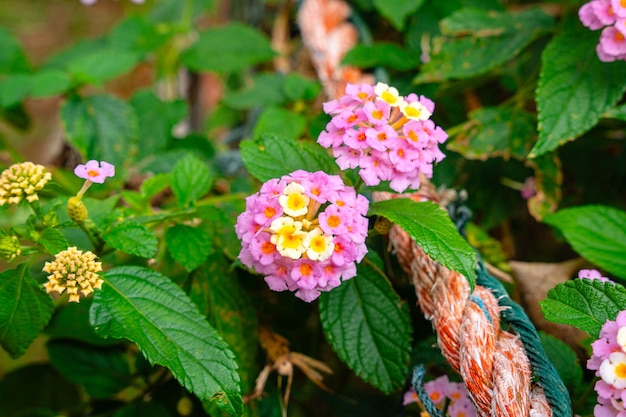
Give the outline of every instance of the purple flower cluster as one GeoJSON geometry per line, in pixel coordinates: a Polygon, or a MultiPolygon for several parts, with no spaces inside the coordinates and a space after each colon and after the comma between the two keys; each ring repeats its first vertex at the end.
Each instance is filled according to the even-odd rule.
{"type": "Polygon", "coordinates": [[[361,262],[367,251],[365,243],[368,227],[367,213],[369,206],[368,200],[343,183],[340,177],[319,171],[314,173],[299,170],[279,179],[273,179],[263,184],[259,193],[246,198],[246,210],[238,217],[235,230],[242,243],[242,249],[238,257],[243,264],[264,275],[266,283],[274,291],[295,291],[296,296],[308,302],[317,298],[321,291],[328,291],[340,285],[341,280],[346,280],[356,275],[356,262],[361,262]]]}
{"type": "Polygon", "coordinates": [[[598,395],[598,403],[594,409],[594,417],[626,417],[625,403],[626,399],[626,311],[620,311],[615,321],[607,321],[602,327],[599,339],[592,343],[593,353],[587,364],[587,368],[596,371],[596,376],[600,377],[594,388],[598,395]]]}
{"type": "Polygon", "coordinates": [[[602,62],[610,62],[618,60],[626,60],[626,0],[592,0],[579,8],[579,17],[582,23],[591,30],[595,30],[602,29],[599,43],[596,48],[597,55],[602,62]]]}
{"type": "MultiPolygon", "coordinates": [[[[447,405],[447,414],[451,417],[476,417],[476,411],[474,406],[467,393],[464,383],[450,382],[447,376],[444,375],[426,383],[425,382],[424,387],[431,400],[441,409],[445,409],[447,405]],[[445,404],[448,399],[449,404],[445,404]]],[[[419,399],[412,387],[409,391],[404,394],[403,405],[407,405],[414,402],[419,403],[419,399]]]]}
{"type": "Polygon", "coordinates": [[[408,188],[416,190],[420,185],[420,174],[431,177],[434,163],[442,160],[445,156],[438,148],[438,144],[442,143],[449,137],[444,130],[434,124],[430,117],[434,109],[434,103],[428,98],[411,94],[405,97],[399,95],[398,90],[383,83],[378,83],[375,87],[368,84],[347,84],[344,97],[324,103],[324,111],[333,117],[319,137],[317,142],[325,148],[331,148],[337,163],[341,169],[360,168],[359,173],[365,184],[371,186],[377,185],[382,181],[390,181],[390,188],[401,193],[408,188]]]}

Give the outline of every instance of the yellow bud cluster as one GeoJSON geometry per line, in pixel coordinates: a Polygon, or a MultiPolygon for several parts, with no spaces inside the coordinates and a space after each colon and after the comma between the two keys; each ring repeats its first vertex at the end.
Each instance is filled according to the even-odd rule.
{"type": "Polygon", "coordinates": [[[44,166],[28,162],[15,164],[6,169],[0,175],[0,205],[9,204],[17,204],[25,197],[27,201],[32,202],[38,199],[37,191],[41,190],[44,186],[51,178],[51,173],[46,171],[44,166]]]}
{"type": "Polygon", "coordinates": [[[10,261],[21,255],[21,245],[17,236],[2,236],[0,239],[0,258],[9,260],[10,261]]]}
{"type": "Polygon", "coordinates": [[[85,205],[82,201],[80,197],[76,196],[69,198],[67,208],[69,216],[72,220],[78,223],[82,223],[85,222],[88,216],[88,211],[85,205]]]}
{"type": "Polygon", "coordinates": [[[56,254],[54,262],[46,262],[43,271],[49,273],[48,282],[44,285],[46,289],[47,293],[55,292],[62,294],[65,290],[69,295],[69,302],[79,302],[79,292],[84,296],[88,296],[96,289],[100,289],[103,283],[103,281],[97,273],[102,271],[101,262],[95,262],[96,256],[90,251],[84,252],[74,247],[69,247],[68,249],[56,254]]]}

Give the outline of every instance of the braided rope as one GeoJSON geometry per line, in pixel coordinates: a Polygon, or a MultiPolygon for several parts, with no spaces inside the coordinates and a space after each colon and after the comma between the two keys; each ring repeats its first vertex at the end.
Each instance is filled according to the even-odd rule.
{"type": "MultiPolygon", "coordinates": [[[[389,231],[389,238],[400,263],[409,275],[414,286],[420,307],[426,317],[432,321],[442,353],[453,368],[460,373],[479,416],[552,416],[564,417],[572,415],[568,396],[562,382],[545,356],[532,325],[519,306],[508,297],[502,288],[489,281],[486,271],[478,270],[481,278],[471,295],[468,282],[461,274],[451,271],[434,261],[397,225],[389,231]],[[500,321],[501,316],[518,335],[501,329],[500,321]],[[534,384],[531,379],[531,368],[539,378],[540,384],[534,384]],[[549,388],[551,394],[549,400],[542,387],[549,388]],[[491,283],[495,290],[487,287],[486,283],[491,283]],[[558,387],[555,395],[553,387],[558,387]]],[[[436,198],[432,185],[420,190],[419,200],[430,194],[436,198]]],[[[391,198],[390,194],[376,193],[375,199],[391,198]]]]}

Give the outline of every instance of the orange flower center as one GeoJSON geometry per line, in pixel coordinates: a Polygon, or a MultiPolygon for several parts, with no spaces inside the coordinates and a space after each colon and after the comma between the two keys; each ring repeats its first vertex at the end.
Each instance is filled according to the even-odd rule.
{"type": "Polygon", "coordinates": [[[327,218],[327,223],[330,227],[334,228],[340,225],[341,223],[341,221],[339,217],[335,215],[332,215],[327,218]]]}
{"type": "Polygon", "coordinates": [[[300,266],[300,272],[302,276],[307,276],[311,274],[312,272],[312,266],[306,263],[301,265],[300,266]]]}

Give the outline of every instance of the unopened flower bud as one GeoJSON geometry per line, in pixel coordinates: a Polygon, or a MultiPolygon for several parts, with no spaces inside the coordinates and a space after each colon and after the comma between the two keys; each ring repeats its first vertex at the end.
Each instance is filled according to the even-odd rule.
{"type": "Polygon", "coordinates": [[[46,171],[44,166],[28,162],[15,164],[4,170],[0,175],[0,205],[9,204],[18,204],[24,197],[27,201],[32,202],[39,199],[37,192],[42,189],[51,178],[51,173],[46,171]]]}
{"type": "Polygon", "coordinates": [[[85,205],[79,197],[75,196],[69,199],[67,204],[67,208],[70,219],[78,223],[84,223],[88,216],[88,211],[85,205]]]}
{"type": "Polygon", "coordinates": [[[46,262],[42,271],[49,273],[48,281],[44,286],[46,289],[47,293],[56,292],[60,294],[66,291],[69,295],[69,302],[79,302],[80,298],[79,293],[84,296],[88,296],[96,289],[100,289],[103,283],[103,281],[97,273],[102,271],[101,262],[95,262],[96,255],[89,251],[84,252],[73,246],[55,255],[55,260],[51,262],[46,262]]]}

